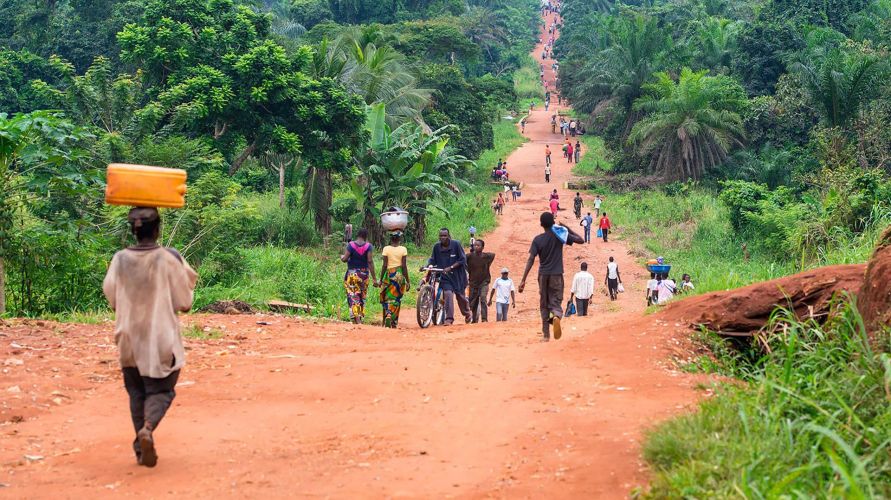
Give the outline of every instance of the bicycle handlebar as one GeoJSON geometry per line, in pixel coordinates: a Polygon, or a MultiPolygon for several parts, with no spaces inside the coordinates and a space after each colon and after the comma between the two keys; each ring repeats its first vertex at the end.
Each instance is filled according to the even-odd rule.
{"type": "Polygon", "coordinates": [[[420,267],[420,271],[434,272],[438,272],[441,273],[446,272],[445,269],[438,268],[430,266],[420,267]]]}

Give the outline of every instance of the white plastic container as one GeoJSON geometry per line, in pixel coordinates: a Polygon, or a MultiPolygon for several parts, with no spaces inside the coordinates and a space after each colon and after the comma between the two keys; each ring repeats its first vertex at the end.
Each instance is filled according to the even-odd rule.
{"type": "Polygon", "coordinates": [[[383,212],[381,215],[381,219],[382,227],[387,231],[394,231],[406,229],[408,222],[408,211],[399,210],[397,211],[393,211],[383,212]]]}

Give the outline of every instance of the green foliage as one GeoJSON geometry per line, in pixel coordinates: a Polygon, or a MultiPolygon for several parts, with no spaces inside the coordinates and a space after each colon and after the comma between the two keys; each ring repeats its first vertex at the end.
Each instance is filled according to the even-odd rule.
{"type": "Polygon", "coordinates": [[[646,117],[635,125],[629,137],[629,142],[639,146],[639,154],[648,158],[648,165],[667,179],[676,180],[699,179],[706,170],[714,167],[725,160],[731,148],[742,144],[744,133],[740,112],[745,109],[746,101],[743,89],[732,79],[724,76],[708,77],[705,71],[694,72],[684,67],[676,84],[667,73],[656,73],[656,83],[644,85],[647,94],[635,101],[635,109],[649,113],[646,117]]]}
{"type": "Polygon", "coordinates": [[[880,498],[891,496],[891,439],[891,409],[886,392],[891,369],[888,355],[873,352],[863,328],[863,323],[853,306],[847,306],[826,326],[789,319],[789,313],[779,312],[765,341],[771,348],[770,353],[743,368],[748,374],[744,383],[725,384],[716,395],[701,404],[698,412],[664,423],[648,434],[643,453],[655,471],[646,499],[682,496],[697,498],[746,496],[755,498],[796,497],[880,498]]]}
{"type": "Polygon", "coordinates": [[[578,163],[574,164],[572,171],[574,175],[593,177],[612,169],[612,162],[603,139],[601,137],[588,135],[583,135],[578,137],[581,144],[583,155],[578,163]]]}

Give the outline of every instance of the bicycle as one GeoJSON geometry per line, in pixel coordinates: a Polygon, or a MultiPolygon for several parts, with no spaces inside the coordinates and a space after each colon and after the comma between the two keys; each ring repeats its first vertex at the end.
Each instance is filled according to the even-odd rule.
{"type": "Polygon", "coordinates": [[[432,325],[441,325],[444,320],[444,307],[445,303],[443,294],[440,288],[441,274],[446,271],[443,269],[428,266],[420,269],[425,274],[418,289],[417,308],[416,307],[418,325],[422,328],[426,328],[432,325]]]}

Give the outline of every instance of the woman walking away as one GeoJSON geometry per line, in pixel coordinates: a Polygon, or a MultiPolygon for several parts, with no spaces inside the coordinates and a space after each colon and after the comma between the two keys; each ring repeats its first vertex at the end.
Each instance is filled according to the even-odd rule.
{"type": "Polygon", "coordinates": [[[613,302],[617,299],[619,286],[622,283],[617,263],[614,262],[614,257],[610,256],[607,268],[605,283],[608,289],[610,298],[613,302]]]}
{"type": "Polygon", "coordinates": [[[383,258],[383,266],[381,282],[382,288],[380,295],[383,313],[383,326],[389,328],[397,328],[401,306],[401,302],[406,289],[410,288],[410,280],[407,265],[407,250],[405,246],[400,245],[402,233],[398,231],[391,233],[389,245],[385,246],[382,252],[383,258]]]}
{"type": "Polygon", "coordinates": [[[608,242],[608,234],[611,228],[611,223],[608,217],[606,212],[604,212],[599,222],[599,228],[602,233],[602,238],[604,242],[608,242]]]}
{"type": "Polygon", "coordinates": [[[567,162],[569,163],[573,163],[575,157],[574,154],[574,150],[573,146],[570,141],[567,144],[567,162]]]}
{"type": "Polygon", "coordinates": [[[361,323],[364,318],[369,277],[373,278],[375,286],[379,286],[374,270],[373,247],[367,240],[368,232],[366,228],[360,228],[356,238],[347,245],[344,253],[341,257],[341,262],[346,262],[348,267],[344,279],[344,284],[347,296],[347,300],[350,311],[350,318],[353,323],[361,323]]]}

